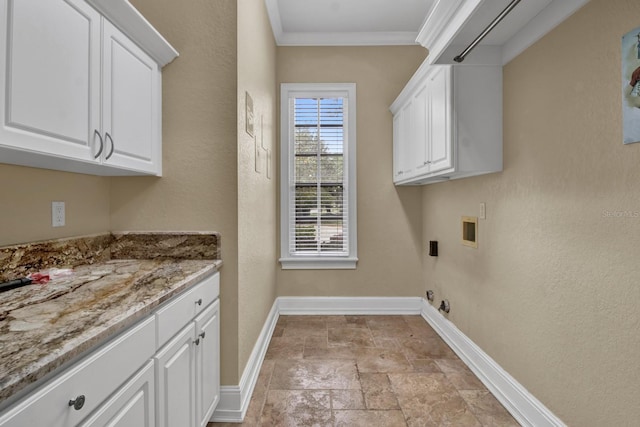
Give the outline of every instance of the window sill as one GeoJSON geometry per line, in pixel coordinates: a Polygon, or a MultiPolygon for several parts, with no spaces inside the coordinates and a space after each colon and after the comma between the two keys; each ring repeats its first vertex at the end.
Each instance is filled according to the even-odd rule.
{"type": "Polygon", "coordinates": [[[327,269],[356,269],[358,258],[354,257],[310,257],[306,258],[300,257],[302,258],[282,258],[279,260],[283,270],[294,269],[318,270],[327,269]]]}

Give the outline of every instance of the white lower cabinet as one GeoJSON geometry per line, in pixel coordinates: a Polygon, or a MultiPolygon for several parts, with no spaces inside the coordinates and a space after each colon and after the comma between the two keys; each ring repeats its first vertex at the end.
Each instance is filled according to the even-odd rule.
{"type": "Polygon", "coordinates": [[[187,427],[206,426],[219,400],[219,300],[208,307],[192,322],[167,343],[155,356],[157,377],[157,427],[183,426],[187,427]]]}
{"type": "Polygon", "coordinates": [[[149,360],[138,373],[123,386],[87,420],[78,427],[155,427],[155,407],[154,394],[155,388],[153,360],[149,360]]]}
{"type": "Polygon", "coordinates": [[[502,170],[502,69],[495,66],[470,66],[430,65],[425,61],[407,84],[390,108],[393,115],[393,126],[394,184],[425,184],[495,172],[502,170]]]}
{"type": "Polygon", "coordinates": [[[206,427],[220,398],[219,273],[214,273],[164,304],[152,314],[80,360],[0,413],[0,427],[48,426],[55,427],[206,427]]]}
{"type": "Polygon", "coordinates": [[[196,346],[196,414],[199,427],[206,427],[220,399],[220,366],[219,362],[220,346],[220,332],[219,334],[220,321],[219,300],[216,301],[195,320],[197,336],[201,338],[200,344],[196,346]]]}
{"type": "Polygon", "coordinates": [[[166,345],[155,357],[156,362],[157,390],[158,415],[157,420],[157,427],[186,426],[184,427],[195,426],[195,325],[191,323],[166,345]]]}

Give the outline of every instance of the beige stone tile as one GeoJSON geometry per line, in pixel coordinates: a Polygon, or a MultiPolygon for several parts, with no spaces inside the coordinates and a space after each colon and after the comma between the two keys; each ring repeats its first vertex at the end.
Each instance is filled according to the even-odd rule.
{"type": "Polygon", "coordinates": [[[347,411],[340,410],[334,411],[335,425],[337,427],[401,427],[406,425],[402,412],[398,410],[384,411],[374,411],[352,410],[347,411]]]}
{"type": "Polygon", "coordinates": [[[444,374],[433,374],[413,373],[411,374],[389,374],[389,378],[407,422],[407,426],[430,426],[481,427],[481,425],[465,401],[453,386],[449,383],[444,374]]]}
{"type": "Polygon", "coordinates": [[[304,346],[304,338],[298,337],[273,337],[270,342],[269,346],[265,355],[265,359],[302,359],[304,346]]]}
{"type": "Polygon", "coordinates": [[[517,427],[520,425],[508,412],[489,391],[477,390],[463,390],[459,392],[484,427],[517,427]]]}
{"type": "Polygon", "coordinates": [[[312,324],[296,324],[292,325],[287,325],[284,329],[282,336],[285,337],[297,337],[306,338],[311,336],[320,337],[327,337],[327,331],[326,326],[319,327],[312,324]]]}
{"type": "Polygon", "coordinates": [[[362,352],[357,349],[346,347],[327,347],[326,345],[321,347],[311,346],[305,346],[303,355],[305,359],[341,359],[356,360],[357,356],[362,352]]]}
{"type": "Polygon", "coordinates": [[[272,376],[270,386],[270,390],[285,390],[318,389],[326,390],[337,389],[360,389],[360,384],[358,378],[358,373],[354,362],[347,360],[283,360],[279,359],[276,362],[272,376]]]}
{"type": "Polygon", "coordinates": [[[249,426],[255,426],[259,425],[263,408],[266,398],[273,369],[275,365],[275,361],[271,360],[264,360],[255,386],[252,395],[244,420],[242,424],[249,426]]]}
{"type": "Polygon", "coordinates": [[[337,410],[354,410],[365,409],[365,405],[363,396],[361,390],[331,390],[331,397],[332,409],[337,410]]]}
{"type": "Polygon", "coordinates": [[[330,406],[330,392],[321,390],[269,390],[261,418],[261,427],[289,427],[312,426],[326,427],[333,426],[332,416],[330,406]]]}
{"type": "Polygon", "coordinates": [[[284,331],[285,326],[277,324],[276,325],[273,332],[272,337],[281,337],[284,331]]]}
{"type": "Polygon", "coordinates": [[[481,382],[465,364],[465,363],[458,359],[437,359],[435,361],[438,366],[457,390],[486,390],[485,386],[481,382]]]}
{"type": "Polygon", "coordinates": [[[395,410],[400,409],[397,399],[393,391],[387,374],[367,373],[360,373],[360,379],[361,385],[367,409],[374,410],[395,410]]]}
{"type": "Polygon", "coordinates": [[[328,343],[327,336],[309,336],[305,338],[304,339],[304,344],[305,348],[308,347],[326,348],[328,347],[328,343]]]}
{"type": "Polygon", "coordinates": [[[385,337],[377,337],[379,338],[374,338],[375,345],[377,348],[381,348],[395,350],[400,350],[400,346],[395,338],[385,337]]]}
{"type": "Polygon", "coordinates": [[[442,373],[442,371],[433,359],[411,359],[410,362],[413,366],[414,372],[427,373],[442,373]]]}
{"type": "Polygon", "coordinates": [[[364,328],[368,328],[366,317],[360,316],[345,316],[345,319],[347,327],[364,328]]]}
{"type": "Polygon", "coordinates": [[[329,347],[341,346],[352,347],[375,347],[375,343],[369,329],[361,328],[332,328],[328,330],[328,343],[329,347]]]}
{"type": "Polygon", "coordinates": [[[413,371],[413,368],[403,353],[398,351],[382,349],[367,349],[363,351],[356,356],[356,358],[359,373],[386,373],[409,372],[413,371]]]}
{"type": "Polygon", "coordinates": [[[427,339],[412,339],[398,340],[403,352],[409,360],[416,359],[429,359],[458,358],[442,339],[438,338],[431,338],[427,339]]]}

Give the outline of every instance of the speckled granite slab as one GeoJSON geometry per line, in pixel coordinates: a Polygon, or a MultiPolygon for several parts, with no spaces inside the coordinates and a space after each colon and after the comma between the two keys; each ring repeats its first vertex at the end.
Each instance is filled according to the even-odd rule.
{"type": "Polygon", "coordinates": [[[125,233],[113,233],[113,241],[111,245],[111,259],[220,259],[219,233],[185,233],[175,232],[153,233],[127,232],[125,233]]]}
{"type": "Polygon", "coordinates": [[[0,247],[0,281],[6,281],[23,277],[30,273],[52,268],[74,267],[78,265],[91,264],[98,262],[103,262],[110,259],[110,246],[114,237],[109,233],[97,235],[62,239],[0,247]]]}
{"type": "Polygon", "coordinates": [[[0,248],[2,274],[23,277],[26,273],[52,267],[73,267],[73,275],[53,280],[45,285],[34,284],[0,293],[0,407],[9,398],[78,356],[97,346],[149,314],[159,305],[216,271],[223,262],[213,257],[219,255],[219,236],[215,233],[156,233],[145,236],[140,233],[122,233],[118,235],[101,235],[0,248]],[[136,248],[134,242],[148,246],[148,251],[136,248]],[[131,259],[110,259],[114,253],[131,259]],[[215,242],[215,250],[203,247],[215,242]],[[135,259],[134,256],[148,256],[150,259],[135,259]],[[191,241],[194,246],[193,253],[188,250],[191,241]],[[188,259],[192,255],[197,259],[188,259]]]}
{"type": "Polygon", "coordinates": [[[213,260],[220,259],[220,235],[215,232],[119,232],[54,240],[0,247],[0,282],[24,277],[28,274],[52,268],[72,268],[76,266],[102,262],[112,259],[184,259],[213,260]]]}

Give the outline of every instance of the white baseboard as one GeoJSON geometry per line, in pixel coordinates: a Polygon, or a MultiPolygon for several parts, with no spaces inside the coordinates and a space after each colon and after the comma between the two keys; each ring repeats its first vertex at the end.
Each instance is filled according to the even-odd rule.
{"type": "Polygon", "coordinates": [[[278,300],[276,299],[269,313],[242,375],[239,386],[222,386],[220,393],[220,401],[210,421],[220,422],[241,423],[245,415],[270,341],[279,316],[278,311],[278,300]]]}
{"type": "Polygon", "coordinates": [[[221,387],[220,401],[210,421],[241,423],[248,407],[255,384],[279,315],[421,315],[427,322],[445,341],[521,425],[535,427],[566,427],[564,423],[530,393],[452,323],[444,317],[424,299],[419,297],[278,297],[274,303],[247,363],[239,385],[221,387]]]}
{"type": "Polygon", "coordinates": [[[430,305],[427,301],[423,299],[422,316],[484,384],[500,402],[522,426],[541,427],[565,427],[564,423],[558,418],[479,347],[464,334],[451,322],[441,315],[438,310],[430,305]]]}
{"type": "Polygon", "coordinates": [[[405,315],[415,315],[420,314],[422,305],[421,304],[422,298],[418,297],[279,297],[277,301],[280,315],[286,315],[405,315]]]}

